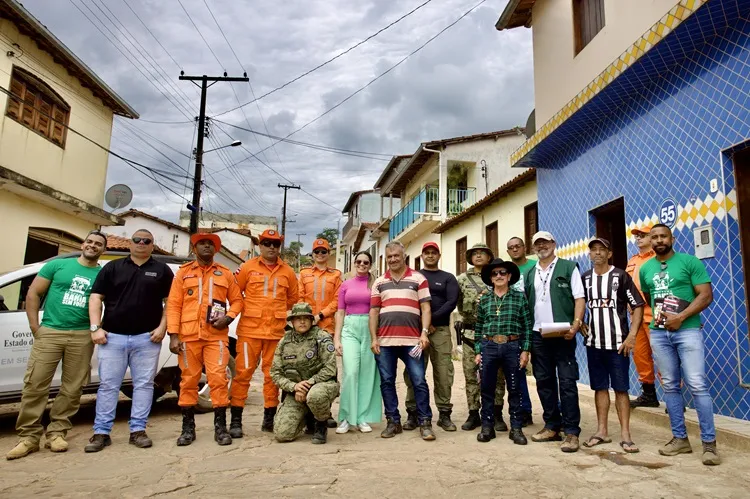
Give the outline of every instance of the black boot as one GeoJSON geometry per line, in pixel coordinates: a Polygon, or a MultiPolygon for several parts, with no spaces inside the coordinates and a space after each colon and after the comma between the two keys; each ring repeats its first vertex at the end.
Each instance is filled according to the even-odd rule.
{"type": "Polygon", "coordinates": [[[478,410],[470,410],[469,415],[466,421],[462,426],[462,430],[469,431],[473,430],[481,426],[481,421],[478,410]]]}
{"type": "Polygon", "coordinates": [[[439,417],[437,423],[438,426],[441,427],[444,431],[448,431],[452,432],[457,430],[456,426],[451,420],[451,415],[452,411],[449,409],[439,410],[439,417]]]}
{"type": "Polygon", "coordinates": [[[481,431],[477,435],[477,441],[482,442],[488,442],[492,439],[496,438],[496,433],[494,427],[489,425],[482,425],[481,431]]]}
{"type": "Polygon", "coordinates": [[[236,407],[232,406],[230,410],[231,412],[231,419],[229,431],[229,435],[233,438],[243,438],[242,421],[243,407],[236,407]]]}
{"type": "Polygon", "coordinates": [[[316,420],[312,413],[308,411],[305,417],[305,426],[304,433],[310,435],[314,434],[315,430],[315,426],[316,420]]]}
{"type": "Polygon", "coordinates": [[[415,429],[419,426],[418,424],[416,411],[407,408],[407,417],[406,421],[402,426],[403,430],[407,430],[410,431],[415,429]]]}
{"type": "Polygon", "coordinates": [[[194,412],[194,407],[182,407],[182,432],[177,441],[177,446],[186,446],[191,444],[196,438],[194,412]]]}
{"type": "Polygon", "coordinates": [[[338,424],[334,418],[330,417],[327,421],[327,427],[330,428],[337,428],[338,424]]]}
{"type": "Polygon", "coordinates": [[[264,408],[264,414],[262,423],[261,430],[265,432],[273,432],[274,426],[274,419],[277,409],[276,407],[271,407],[269,408],[264,408]]]}
{"type": "Polygon", "coordinates": [[[227,430],[226,423],[226,407],[214,408],[214,427],[215,431],[214,440],[220,445],[231,445],[232,439],[227,430]]]}
{"type": "Polygon", "coordinates": [[[513,441],[514,444],[521,445],[527,445],[527,440],[521,428],[514,428],[510,430],[509,439],[513,441]]]}
{"type": "Polygon", "coordinates": [[[659,407],[659,402],[657,398],[654,384],[642,383],[642,394],[635,399],[630,401],[630,408],[645,407],[659,407]]]}
{"type": "Polygon", "coordinates": [[[325,444],[327,440],[328,425],[327,421],[315,421],[315,432],[312,437],[312,444],[325,444]]]}
{"type": "Polygon", "coordinates": [[[502,409],[504,407],[496,405],[494,408],[494,414],[495,420],[494,427],[495,431],[500,432],[504,432],[508,431],[508,427],[503,418],[502,409]]]}

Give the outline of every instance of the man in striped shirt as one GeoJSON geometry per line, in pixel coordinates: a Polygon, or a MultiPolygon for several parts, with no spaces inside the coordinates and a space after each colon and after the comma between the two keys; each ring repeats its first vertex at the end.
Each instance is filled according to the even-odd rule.
{"type": "Polygon", "coordinates": [[[611,442],[608,433],[608,414],[610,406],[609,390],[610,385],[615,392],[615,404],[621,428],[621,446],[626,453],[639,452],[638,448],[632,440],[629,427],[630,406],[628,398],[630,353],[634,349],[637,334],[642,321],[645,302],[632,279],[625,271],[609,264],[612,254],[610,242],[603,238],[595,238],[588,244],[593,268],[582,275],[588,316],[589,336],[585,341],[589,368],[590,386],[594,390],[598,424],[597,432],[582,445],[589,447],[611,442]],[[628,306],[633,310],[630,329],[627,324],[628,306]]]}
{"type": "Polygon", "coordinates": [[[417,416],[421,437],[425,440],[436,440],[431,423],[432,415],[422,356],[430,343],[428,337],[431,324],[431,313],[429,285],[424,276],[405,265],[404,256],[404,247],[398,240],[386,244],[385,252],[389,270],[375,281],[372,286],[369,326],[372,341],[371,348],[375,356],[381,379],[381,390],[387,421],[387,425],[380,437],[390,438],[402,432],[395,381],[397,374],[397,360],[402,359],[412,382],[416,401],[417,416]]]}

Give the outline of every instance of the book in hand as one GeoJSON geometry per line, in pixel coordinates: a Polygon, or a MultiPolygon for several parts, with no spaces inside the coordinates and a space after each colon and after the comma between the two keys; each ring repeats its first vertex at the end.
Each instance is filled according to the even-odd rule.
{"type": "Polygon", "coordinates": [[[667,317],[665,313],[679,313],[685,310],[691,303],[686,300],[684,300],[673,295],[668,295],[660,299],[655,299],[654,318],[654,326],[661,329],[665,329],[667,317]]]}
{"type": "Polygon", "coordinates": [[[409,356],[413,358],[417,359],[421,358],[422,352],[422,348],[420,344],[416,344],[409,352],[409,356]]]}
{"type": "Polygon", "coordinates": [[[553,338],[562,337],[571,329],[571,324],[567,322],[555,322],[551,323],[542,323],[540,327],[540,333],[543,338],[553,338]]]}
{"type": "Polygon", "coordinates": [[[211,303],[207,309],[207,323],[212,324],[216,321],[225,317],[227,312],[227,308],[226,303],[218,300],[213,300],[212,305],[211,303]]]}

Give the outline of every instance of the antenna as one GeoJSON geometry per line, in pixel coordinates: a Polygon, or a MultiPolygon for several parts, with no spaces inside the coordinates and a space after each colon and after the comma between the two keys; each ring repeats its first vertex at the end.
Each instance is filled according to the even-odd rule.
{"type": "Polygon", "coordinates": [[[117,184],[110,187],[105,194],[105,203],[111,208],[115,210],[126,207],[132,201],[133,195],[131,188],[124,184],[117,184]]]}

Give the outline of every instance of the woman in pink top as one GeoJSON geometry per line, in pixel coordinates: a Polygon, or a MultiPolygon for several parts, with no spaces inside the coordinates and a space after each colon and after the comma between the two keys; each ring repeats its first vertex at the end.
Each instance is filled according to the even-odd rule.
{"type": "Polygon", "coordinates": [[[339,356],[343,356],[343,377],[338,418],[340,423],[335,433],[342,434],[348,432],[351,426],[357,426],[361,432],[372,432],[369,424],[382,421],[382,403],[379,374],[373,353],[370,349],[369,316],[371,289],[374,278],[370,273],[372,258],[367,252],[360,252],[355,257],[355,265],[356,275],[342,284],[339,290],[338,310],[335,315],[335,326],[334,345],[339,356]]]}

